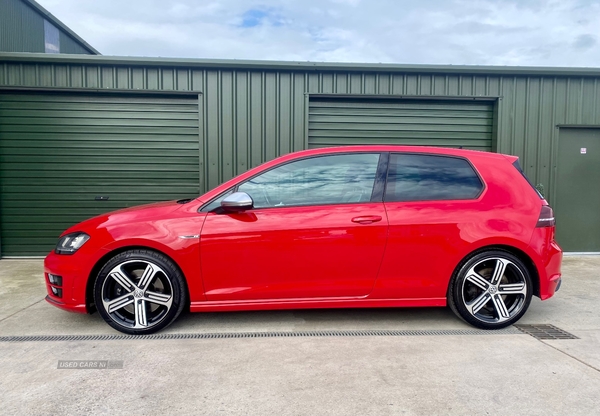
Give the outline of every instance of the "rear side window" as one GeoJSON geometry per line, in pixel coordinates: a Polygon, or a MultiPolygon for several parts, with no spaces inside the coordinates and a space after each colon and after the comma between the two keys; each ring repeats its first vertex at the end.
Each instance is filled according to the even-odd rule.
{"type": "Polygon", "coordinates": [[[469,162],[460,158],[435,155],[407,154],[391,154],[389,164],[385,195],[385,202],[423,201],[440,200],[460,200],[477,198],[483,189],[483,184],[469,162]]]}
{"type": "Polygon", "coordinates": [[[527,182],[534,190],[540,198],[540,199],[544,199],[544,197],[540,191],[536,188],[526,175],[524,171],[523,171],[521,167],[518,158],[513,164],[513,166],[517,169],[527,182]]]}

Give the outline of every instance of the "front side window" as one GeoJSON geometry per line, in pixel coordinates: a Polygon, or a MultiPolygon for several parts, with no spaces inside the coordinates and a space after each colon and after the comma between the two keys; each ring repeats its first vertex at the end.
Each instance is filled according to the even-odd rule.
{"type": "Polygon", "coordinates": [[[247,193],[252,197],[255,208],[262,208],[271,207],[356,203],[369,202],[373,189],[380,154],[342,154],[338,155],[322,156],[299,160],[276,167],[245,182],[238,187],[238,191],[247,193]]]}
{"type": "Polygon", "coordinates": [[[220,207],[221,205],[222,200],[233,193],[233,189],[229,189],[215,198],[207,204],[202,207],[201,212],[210,212],[220,207]]]}
{"type": "Polygon", "coordinates": [[[460,158],[434,155],[406,154],[390,154],[390,160],[385,195],[385,202],[446,200],[460,200],[477,198],[483,189],[483,184],[469,163],[465,160],[460,158]]]}

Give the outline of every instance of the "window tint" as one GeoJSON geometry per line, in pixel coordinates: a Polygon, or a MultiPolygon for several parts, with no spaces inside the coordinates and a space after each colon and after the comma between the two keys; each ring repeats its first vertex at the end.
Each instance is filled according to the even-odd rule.
{"type": "Polygon", "coordinates": [[[391,154],[385,196],[385,201],[415,201],[472,199],[477,197],[483,188],[481,181],[469,163],[463,159],[451,157],[428,155],[404,154],[391,154]]]}
{"type": "Polygon", "coordinates": [[[251,179],[239,186],[238,191],[249,193],[253,200],[255,208],[259,208],[279,206],[288,206],[369,202],[371,198],[379,158],[379,154],[347,154],[341,155],[321,156],[292,162],[273,169],[251,179]]]}

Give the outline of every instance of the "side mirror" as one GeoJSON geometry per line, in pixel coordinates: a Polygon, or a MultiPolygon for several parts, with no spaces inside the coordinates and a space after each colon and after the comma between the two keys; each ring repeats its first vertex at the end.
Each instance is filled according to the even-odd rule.
{"type": "Polygon", "coordinates": [[[251,197],[247,193],[243,192],[236,192],[224,198],[221,202],[221,206],[224,210],[229,211],[241,211],[253,208],[253,201],[251,197]]]}

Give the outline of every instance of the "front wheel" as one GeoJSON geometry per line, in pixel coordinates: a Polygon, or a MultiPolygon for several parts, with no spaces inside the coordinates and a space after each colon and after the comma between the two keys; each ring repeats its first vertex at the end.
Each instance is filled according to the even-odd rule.
{"type": "Polygon", "coordinates": [[[161,330],[173,322],[182,311],[186,301],[185,283],[182,274],[172,261],[162,254],[146,250],[129,250],[115,256],[106,263],[97,276],[94,287],[94,300],[99,313],[108,324],[119,331],[129,334],[149,334],[161,330]]]}
{"type": "Polygon", "coordinates": [[[506,251],[494,250],[476,254],[463,264],[452,280],[448,295],[448,304],[455,313],[466,322],[483,329],[498,329],[506,327],[518,321],[524,314],[528,308],[532,297],[532,282],[530,274],[527,268],[520,259],[506,251]]]}

